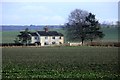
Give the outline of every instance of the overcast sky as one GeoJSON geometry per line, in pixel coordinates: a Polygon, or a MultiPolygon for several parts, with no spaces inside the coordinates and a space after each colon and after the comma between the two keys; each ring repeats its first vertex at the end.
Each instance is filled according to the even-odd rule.
{"type": "Polygon", "coordinates": [[[2,24],[5,25],[28,25],[32,24],[34,25],[38,25],[45,24],[43,25],[64,24],[66,21],[67,23],[68,16],[72,10],[73,11],[75,8],[85,10],[92,13],[96,15],[96,19],[100,21],[99,22],[107,21],[112,22],[110,21],[114,21],[114,22],[118,20],[118,2],[86,2],[46,2],[38,2],[34,1],[30,2],[31,1],[23,2],[18,2],[12,1],[14,2],[2,2],[2,13],[0,13],[2,16],[2,24]]]}

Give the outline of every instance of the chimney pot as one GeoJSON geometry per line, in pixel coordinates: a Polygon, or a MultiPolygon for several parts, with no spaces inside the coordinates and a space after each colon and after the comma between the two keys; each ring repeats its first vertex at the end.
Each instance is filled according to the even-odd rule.
{"type": "Polygon", "coordinates": [[[45,32],[48,32],[48,27],[47,26],[44,28],[45,32]]]}

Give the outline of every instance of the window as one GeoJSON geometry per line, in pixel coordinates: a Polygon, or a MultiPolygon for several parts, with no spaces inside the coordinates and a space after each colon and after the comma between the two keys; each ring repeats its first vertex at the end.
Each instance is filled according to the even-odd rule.
{"type": "Polygon", "coordinates": [[[52,39],[55,39],[55,37],[52,37],[52,39]]]}
{"type": "Polygon", "coordinates": [[[44,45],[48,45],[48,42],[45,42],[44,45]]]}
{"type": "Polygon", "coordinates": [[[55,44],[55,42],[52,42],[52,44],[55,44]]]}
{"type": "Polygon", "coordinates": [[[59,44],[62,44],[62,42],[59,42],[59,44]]]}
{"type": "Polygon", "coordinates": [[[46,41],[44,44],[45,45],[47,45],[46,41]]]}
{"type": "Polygon", "coordinates": [[[37,35],[36,37],[35,35],[34,39],[38,39],[37,35]]]}
{"type": "Polygon", "coordinates": [[[45,38],[46,39],[48,39],[47,35],[45,38]]]}
{"type": "Polygon", "coordinates": [[[58,38],[61,39],[61,36],[58,38]]]}

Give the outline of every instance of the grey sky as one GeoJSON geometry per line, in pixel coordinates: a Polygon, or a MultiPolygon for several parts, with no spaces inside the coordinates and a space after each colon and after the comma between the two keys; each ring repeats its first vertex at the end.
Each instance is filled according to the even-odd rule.
{"type": "Polygon", "coordinates": [[[67,22],[68,14],[69,16],[70,12],[77,8],[78,9],[87,10],[85,11],[91,12],[96,15],[96,19],[98,19],[100,23],[101,22],[106,21],[110,22],[113,21],[113,22],[117,21],[118,17],[118,3],[116,2],[2,2],[2,24],[11,25],[28,25],[32,24],[36,25],[45,24],[63,24],[66,22],[67,22]]]}

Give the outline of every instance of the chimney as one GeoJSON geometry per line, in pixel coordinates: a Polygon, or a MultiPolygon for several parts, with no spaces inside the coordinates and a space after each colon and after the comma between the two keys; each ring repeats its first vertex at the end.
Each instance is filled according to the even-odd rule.
{"type": "Polygon", "coordinates": [[[48,27],[46,25],[44,28],[45,32],[48,32],[48,27]]]}

